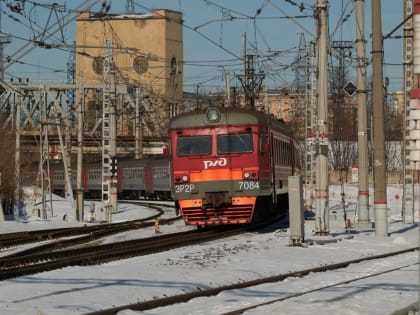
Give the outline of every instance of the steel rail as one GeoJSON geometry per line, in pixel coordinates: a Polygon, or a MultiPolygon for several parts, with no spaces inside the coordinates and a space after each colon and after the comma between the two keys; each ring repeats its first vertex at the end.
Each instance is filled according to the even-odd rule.
{"type": "MultiPolygon", "coordinates": [[[[355,264],[367,261],[385,258],[419,250],[418,246],[402,250],[366,257],[359,258],[331,264],[277,275],[234,284],[211,288],[162,298],[136,303],[111,308],[87,313],[84,315],[112,315],[116,314],[120,311],[125,310],[144,311],[173,304],[186,302],[194,298],[214,296],[223,291],[239,289],[255,286],[267,283],[271,283],[281,281],[291,277],[302,277],[312,273],[322,272],[345,268],[351,264],[355,264]]],[[[237,310],[223,315],[227,315],[240,314],[247,310],[248,308],[237,310]]],[[[250,309],[265,305],[263,303],[249,307],[250,309]]],[[[277,300],[266,302],[268,304],[276,302],[277,300]]],[[[302,295],[311,292],[301,292],[302,295]]]]}

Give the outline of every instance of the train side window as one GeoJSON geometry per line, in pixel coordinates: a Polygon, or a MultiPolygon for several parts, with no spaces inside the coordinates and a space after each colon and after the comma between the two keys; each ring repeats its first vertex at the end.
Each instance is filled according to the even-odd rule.
{"type": "Polygon", "coordinates": [[[260,152],[264,152],[266,148],[269,143],[269,140],[267,132],[263,132],[261,133],[260,142],[260,152]]]}
{"type": "Polygon", "coordinates": [[[277,164],[278,157],[277,154],[277,140],[275,139],[273,139],[272,143],[273,151],[273,155],[274,163],[277,164]]]}
{"type": "Polygon", "coordinates": [[[143,169],[139,168],[135,168],[134,170],[133,168],[133,179],[139,180],[140,179],[143,177],[143,169]]]}
{"type": "Polygon", "coordinates": [[[280,151],[280,155],[279,164],[282,165],[284,164],[284,154],[283,145],[283,141],[280,141],[280,145],[279,147],[280,151]]]}
{"type": "Polygon", "coordinates": [[[284,155],[283,153],[284,158],[283,161],[283,165],[287,165],[288,163],[288,158],[287,143],[285,142],[283,142],[283,149],[284,155]]]}
{"type": "Polygon", "coordinates": [[[211,152],[211,136],[191,136],[189,137],[179,137],[177,140],[177,156],[182,156],[203,155],[209,155],[211,152]]]}
{"type": "Polygon", "coordinates": [[[218,154],[241,153],[246,153],[253,152],[253,143],[252,134],[226,134],[222,135],[217,135],[217,146],[218,154]]]}

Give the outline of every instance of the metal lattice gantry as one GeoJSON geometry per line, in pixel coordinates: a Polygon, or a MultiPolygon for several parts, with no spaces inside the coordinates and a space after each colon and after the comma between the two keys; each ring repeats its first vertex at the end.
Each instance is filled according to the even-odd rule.
{"type": "MultiPolygon", "coordinates": [[[[410,154],[410,106],[410,90],[414,87],[412,75],[414,71],[413,60],[413,50],[414,52],[413,41],[414,32],[413,25],[413,18],[409,18],[404,25],[404,117],[405,121],[403,135],[403,167],[404,169],[402,205],[402,213],[403,221],[406,222],[407,216],[411,216],[413,223],[414,221],[414,181],[413,174],[414,168],[411,167],[410,154]]],[[[413,0],[404,0],[404,6],[405,14],[408,18],[413,13],[413,0]]]]}

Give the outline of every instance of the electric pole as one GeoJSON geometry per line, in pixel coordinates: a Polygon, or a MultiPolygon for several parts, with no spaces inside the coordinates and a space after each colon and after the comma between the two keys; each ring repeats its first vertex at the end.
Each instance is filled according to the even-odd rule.
{"type": "MultiPolygon", "coordinates": [[[[0,80],[3,81],[4,77],[4,62],[3,58],[4,46],[7,44],[11,43],[11,36],[9,35],[4,35],[0,36],[0,80]]],[[[2,9],[2,5],[0,2],[0,34],[1,32],[1,21],[2,9]]]]}
{"type": "Polygon", "coordinates": [[[374,160],[373,171],[374,169],[374,199],[375,221],[375,231],[376,236],[388,236],[387,209],[386,180],[385,150],[384,133],[384,102],[383,79],[383,45],[381,21],[381,0],[372,0],[372,57],[373,75],[372,79],[373,83],[372,91],[373,111],[374,160]]]}
{"type": "Polygon", "coordinates": [[[77,128],[77,157],[76,180],[77,193],[76,202],[76,217],[78,222],[83,221],[84,213],[84,202],[83,195],[82,176],[83,154],[83,132],[84,126],[83,115],[83,111],[85,107],[84,100],[84,92],[83,79],[82,74],[80,74],[79,99],[76,106],[77,128]]]}
{"type": "Polygon", "coordinates": [[[143,91],[141,86],[140,86],[136,88],[135,110],[135,159],[140,159],[143,157],[142,138],[142,129],[140,113],[140,103],[143,99],[143,91]]]}
{"type": "Polygon", "coordinates": [[[135,13],[134,2],[134,0],[126,0],[125,14],[126,13],[135,13]]]}
{"type": "MultiPolygon", "coordinates": [[[[13,206],[14,210],[13,210],[15,218],[20,217],[21,197],[21,190],[20,192],[21,186],[21,160],[20,156],[21,148],[21,142],[20,133],[21,125],[20,127],[22,100],[21,89],[19,88],[18,102],[16,106],[16,121],[15,126],[16,132],[15,155],[15,182],[14,201],[13,199],[14,204],[13,206]]],[[[42,172],[42,167],[41,170],[42,172]]]]}
{"type": "Polygon", "coordinates": [[[315,206],[316,210],[315,234],[321,235],[325,235],[329,234],[329,214],[328,210],[329,198],[328,184],[329,186],[328,161],[328,147],[329,143],[328,138],[328,79],[327,75],[328,71],[327,49],[328,45],[327,40],[327,14],[329,5],[327,0],[317,0],[316,8],[317,36],[318,79],[317,83],[318,91],[318,95],[317,99],[318,103],[317,140],[318,150],[316,158],[316,186],[314,198],[316,202],[315,206]]]}
{"type": "Polygon", "coordinates": [[[368,166],[368,143],[367,120],[367,102],[366,79],[366,68],[365,47],[366,41],[364,35],[365,30],[364,15],[364,0],[356,0],[356,41],[357,63],[357,88],[358,110],[358,193],[358,198],[357,229],[367,229],[371,228],[369,213],[369,189],[368,166]]]}
{"type": "Polygon", "coordinates": [[[240,81],[244,91],[245,108],[255,110],[255,101],[258,97],[261,90],[262,81],[264,80],[265,76],[263,72],[255,73],[254,66],[254,55],[247,54],[246,41],[246,32],[243,35],[243,47],[244,55],[243,53],[244,63],[244,74],[238,76],[239,81],[240,81]]]}
{"type": "Polygon", "coordinates": [[[106,210],[108,217],[108,221],[111,222],[111,217],[113,212],[117,212],[117,187],[116,156],[116,114],[115,91],[115,66],[113,60],[112,39],[106,39],[103,55],[103,106],[102,129],[102,202],[106,210]]]}

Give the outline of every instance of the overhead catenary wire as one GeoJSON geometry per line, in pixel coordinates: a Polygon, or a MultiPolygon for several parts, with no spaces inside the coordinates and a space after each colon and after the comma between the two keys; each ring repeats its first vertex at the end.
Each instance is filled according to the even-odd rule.
{"type": "MultiPolygon", "coordinates": [[[[20,48],[16,50],[16,52],[10,55],[10,58],[14,60],[19,60],[28,53],[34,49],[34,47],[29,47],[30,43],[26,43],[20,48]]],[[[54,33],[60,29],[60,27],[65,26],[74,21],[75,17],[76,16],[70,16],[70,14],[67,14],[69,15],[63,17],[62,25],[61,23],[58,28],[57,30],[57,26],[58,22],[55,23],[50,26],[44,31],[49,32],[51,32],[50,31],[54,33]],[[68,16],[68,20],[64,20],[67,18],[68,16]]],[[[90,4],[85,6],[85,4],[89,2],[90,1],[86,0],[81,4],[77,7],[76,11],[82,10],[81,7],[84,10],[88,10],[100,1],[101,0],[95,0],[90,4]]],[[[5,65],[4,70],[5,70],[10,67],[13,63],[8,63],[10,64],[5,65]]],[[[36,40],[41,39],[39,35],[34,38],[34,40],[36,40]]]]}
{"type": "MultiPolygon", "coordinates": [[[[74,48],[78,48],[71,45],[67,45],[62,43],[59,38],[55,38],[53,42],[50,43],[43,40],[38,41],[34,41],[31,39],[27,39],[27,44],[33,44],[38,45],[38,47],[49,49],[57,49],[61,50],[65,52],[69,52],[74,48]]],[[[188,60],[181,60],[182,63],[187,66],[198,67],[206,66],[211,67],[213,63],[219,63],[221,60],[207,60],[207,65],[205,65],[206,61],[204,60],[200,62],[195,61],[191,62],[188,60]]],[[[228,70],[233,71],[237,64],[241,62],[241,57],[233,53],[234,58],[231,63],[228,59],[227,61],[222,63],[228,70]]],[[[235,10],[232,10],[228,8],[222,8],[226,12],[233,12],[231,13],[223,13],[226,14],[233,14],[237,15],[236,18],[244,20],[252,20],[253,16],[251,15],[244,14],[235,10]]],[[[277,19],[286,17],[275,17],[257,16],[257,20],[261,20],[269,18],[277,19]]],[[[75,9],[63,8],[59,8],[65,12],[80,12],[75,9]]],[[[258,56],[262,56],[265,54],[263,52],[259,52],[255,54],[258,56]]],[[[254,31],[257,32],[257,30],[261,39],[261,33],[258,28],[254,31]]],[[[255,27],[259,28],[257,23],[253,23],[255,27]]],[[[57,72],[62,72],[62,69],[56,69],[57,72]]],[[[121,53],[124,48],[120,47],[116,48],[117,49],[121,49],[121,53]]],[[[209,37],[202,32],[198,32],[207,37],[209,37]]],[[[27,3],[32,3],[36,4],[36,2],[32,1],[27,3]]],[[[136,52],[133,54],[141,54],[141,52],[136,52]]],[[[80,49],[75,53],[80,54],[80,49]]],[[[85,50],[86,56],[89,55],[85,50]]],[[[150,10],[144,6],[143,8],[150,10]]],[[[267,40],[263,40],[267,43],[267,40]]],[[[15,57],[13,60],[17,60],[15,57]]],[[[25,26],[28,28],[28,25],[25,26]]],[[[217,42],[212,39],[214,42],[217,42]]],[[[261,5],[263,6],[267,4],[261,5]]],[[[93,58],[94,56],[90,56],[93,58]]],[[[187,27],[188,30],[188,24],[187,27]]]]}
{"type": "MultiPolygon", "coordinates": [[[[264,26],[263,21],[270,19],[288,19],[293,23],[301,21],[304,19],[313,19],[313,6],[304,3],[304,10],[300,11],[300,5],[303,1],[268,0],[264,1],[255,1],[255,9],[247,10],[250,12],[245,12],[241,6],[239,7],[230,2],[215,1],[201,1],[203,6],[204,5],[221,13],[216,17],[233,17],[233,22],[228,22],[224,21],[218,22],[221,29],[223,24],[223,29],[220,34],[214,31],[214,27],[211,28],[199,29],[194,33],[203,38],[211,46],[217,47],[221,46],[236,55],[230,59],[238,61],[229,62],[229,56],[222,64],[226,69],[233,72],[242,57],[236,52],[236,48],[232,48],[231,42],[226,40],[227,32],[230,32],[230,23],[236,23],[232,27],[242,24],[246,24],[249,28],[254,27],[254,37],[258,41],[257,45],[251,44],[252,49],[259,48],[255,53],[257,57],[259,67],[267,69],[270,65],[271,61],[259,56],[265,56],[265,50],[274,50],[277,43],[269,40],[269,38],[264,30],[264,26]],[[215,42],[219,46],[215,46],[205,38],[202,37],[198,32],[206,36],[215,42]],[[283,9],[283,13],[273,7],[272,2],[283,9]],[[255,16],[261,7],[264,14],[260,14],[255,16]],[[208,32],[213,29],[212,33],[208,32]],[[219,6],[216,2],[220,2],[219,6]]],[[[50,39],[37,42],[28,43],[31,45],[35,43],[38,47],[50,49],[58,49],[64,52],[69,52],[70,46],[61,43],[61,37],[56,32],[57,36],[52,36],[50,39]],[[61,44],[60,48],[52,45],[57,45],[61,44]]],[[[199,72],[190,67],[211,67],[212,63],[216,63],[220,60],[209,60],[209,58],[204,57],[202,61],[198,60],[191,61],[191,57],[187,57],[177,62],[185,64],[187,72],[191,68],[194,72],[199,72]]],[[[19,18],[24,24],[26,29],[30,29],[26,18],[28,14],[25,16],[10,12],[15,18],[19,18]]],[[[148,13],[153,11],[150,5],[141,6],[142,1],[137,0],[135,6],[142,7],[141,11],[148,13]]],[[[77,8],[71,8],[67,7],[61,7],[57,10],[64,13],[78,13],[77,8]]],[[[196,28],[196,23],[186,19],[181,22],[192,28],[196,28]]],[[[290,67],[285,69],[276,67],[276,71],[280,76],[288,74],[279,72],[283,71],[290,71],[290,67]]],[[[278,58],[274,55],[272,59],[277,60],[280,64],[284,60],[285,65],[290,57],[282,58],[278,58]]],[[[28,4],[43,4],[42,1],[24,1],[28,4]]],[[[179,9],[185,9],[180,6],[185,5],[182,0],[178,0],[179,9]]],[[[183,28],[192,34],[193,30],[188,30],[188,27],[183,28]]],[[[221,48],[219,56],[224,54],[221,48]]],[[[345,16],[351,10],[347,10],[344,15],[345,16]]],[[[19,60],[26,61],[25,58],[20,58],[19,60]]],[[[302,25],[307,27],[308,24],[302,23],[302,25]]],[[[83,2],[91,4],[92,0],[88,2],[83,2]]],[[[61,72],[61,68],[56,70],[61,72]]],[[[83,1],[74,3],[78,4],[83,1]]],[[[38,31],[39,27],[34,30],[38,31]]],[[[42,5],[38,7],[44,8],[42,5]]],[[[349,0],[344,0],[348,3],[349,0]]],[[[351,9],[350,5],[347,7],[351,9]]],[[[218,59],[224,59],[219,57],[218,59]]],[[[17,58],[11,58],[17,60],[17,58]]],[[[10,66],[8,63],[6,66],[10,66]]],[[[290,53],[293,54],[292,50],[290,53]]],[[[141,52],[136,53],[141,54],[141,52]]]]}

